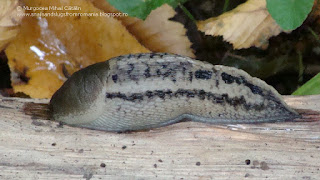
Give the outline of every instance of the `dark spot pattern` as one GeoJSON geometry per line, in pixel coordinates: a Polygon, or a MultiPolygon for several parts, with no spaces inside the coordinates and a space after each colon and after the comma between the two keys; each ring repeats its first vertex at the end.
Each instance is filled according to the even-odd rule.
{"type": "Polygon", "coordinates": [[[168,64],[163,64],[161,65],[162,69],[164,69],[168,67],[168,64]]]}
{"type": "Polygon", "coordinates": [[[151,77],[150,71],[150,67],[148,65],[146,69],[145,68],[144,76],[147,78],[151,77]]]}
{"type": "MultiPolygon", "coordinates": [[[[182,73],[184,80],[191,82],[195,79],[206,80],[214,86],[218,88],[220,84],[220,78],[227,84],[237,83],[239,85],[243,85],[249,88],[253,94],[261,95],[266,100],[272,101],[272,106],[285,109],[281,102],[270,90],[266,91],[260,87],[249,82],[245,77],[232,75],[225,72],[218,71],[213,67],[210,69],[200,68],[194,71],[189,71],[195,67],[190,61],[182,61],[177,59],[177,63],[162,61],[157,61],[150,63],[142,62],[141,64],[129,63],[125,68],[116,70],[119,78],[111,77],[113,81],[120,82],[128,80],[128,79],[136,82],[145,80],[152,77],[158,77],[163,80],[168,78],[175,83],[183,79],[177,77],[177,73],[182,73]],[[209,82],[211,80],[214,82],[209,82]]],[[[158,97],[163,99],[180,96],[184,96],[190,98],[198,98],[201,100],[210,99],[214,103],[227,103],[237,108],[242,103],[244,108],[248,110],[253,109],[262,110],[263,106],[245,103],[245,97],[240,95],[237,97],[230,98],[227,94],[214,94],[200,89],[196,92],[193,90],[186,90],[180,89],[175,92],[165,90],[149,91],[146,92],[141,95],[139,93],[128,95],[117,93],[107,93],[107,97],[114,98],[121,98],[130,101],[140,101],[144,98],[149,98],[158,97]]],[[[118,57],[115,59],[132,58],[150,58],[150,60],[154,58],[164,58],[169,54],[165,53],[148,53],[146,54],[134,54],[118,57]]],[[[172,58],[183,57],[178,55],[168,55],[172,58]]]]}
{"type": "Polygon", "coordinates": [[[204,70],[199,70],[195,71],[195,78],[198,79],[202,79],[206,80],[211,79],[212,75],[212,71],[204,70]]]}
{"type": "MultiPolygon", "coordinates": [[[[125,66],[117,66],[115,71],[118,76],[117,83],[121,83],[128,80],[137,81],[135,82],[146,80],[147,78],[151,78],[158,77],[164,79],[162,80],[169,78],[172,82],[176,83],[182,79],[177,77],[177,73],[182,73],[183,77],[187,80],[193,80],[194,72],[191,71],[190,74],[187,74],[193,66],[192,62],[186,61],[181,61],[181,59],[177,59],[177,62],[172,61],[155,61],[151,62],[147,61],[142,60],[141,63],[132,63],[128,62],[125,66]]],[[[120,61],[126,58],[146,59],[150,58],[150,61],[154,58],[164,58],[169,54],[165,53],[149,53],[145,54],[134,54],[118,57],[114,59],[120,61]]],[[[177,57],[182,58],[178,55],[170,55],[170,57],[177,57]]],[[[199,75],[201,77],[201,71],[199,75]]],[[[112,76],[109,78],[112,79],[112,76]]]]}
{"type": "Polygon", "coordinates": [[[180,66],[182,69],[182,73],[184,76],[187,70],[187,68],[186,68],[189,64],[190,63],[180,62],[180,66]]]}
{"type": "Polygon", "coordinates": [[[193,79],[193,72],[190,72],[188,73],[189,75],[189,77],[188,79],[191,83],[193,79]]]}
{"type": "Polygon", "coordinates": [[[127,72],[128,74],[132,74],[131,73],[134,69],[134,64],[128,64],[129,66],[129,68],[127,72]]]}
{"type": "Polygon", "coordinates": [[[117,83],[118,77],[118,75],[116,74],[114,75],[112,75],[112,79],[114,83],[117,83]]]}
{"type": "Polygon", "coordinates": [[[243,85],[248,87],[251,91],[254,94],[258,94],[262,96],[264,96],[263,91],[260,87],[253,84],[249,82],[242,76],[239,77],[233,76],[224,72],[222,73],[221,74],[222,80],[227,84],[231,84],[235,82],[240,85],[240,84],[244,84],[243,85]]]}
{"type": "Polygon", "coordinates": [[[161,70],[159,69],[158,68],[156,72],[159,77],[161,76],[161,70]]]}

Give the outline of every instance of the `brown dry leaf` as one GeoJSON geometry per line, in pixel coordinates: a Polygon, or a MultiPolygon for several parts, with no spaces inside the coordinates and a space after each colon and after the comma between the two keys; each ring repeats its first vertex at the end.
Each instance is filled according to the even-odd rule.
{"type": "MultiPolygon", "coordinates": [[[[141,45],[126,29],[117,19],[101,16],[91,16],[77,14],[77,16],[55,17],[25,17],[21,26],[21,31],[13,42],[7,47],[6,51],[9,61],[9,66],[13,75],[12,80],[12,85],[15,92],[22,92],[34,98],[50,98],[53,94],[67,78],[71,74],[76,71],[93,63],[100,62],[119,55],[132,53],[147,52],[151,52],[141,45]]],[[[76,1],[70,0],[58,0],[54,1],[42,0],[26,0],[25,4],[30,7],[46,7],[53,6],[60,7],[73,6],[80,7],[80,10],[46,10],[41,13],[49,13],[54,12],[61,13],[65,12],[74,13],[98,13],[102,12],[86,0],[80,0],[76,1]]],[[[25,13],[32,13],[28,11],[25,13]]]]}
{"type": "MultiPolygon", "coordinates": [[[[191,43],[186,35],[186,30],[181,23],[176,22],[168,20],[173,17],[176,13],[171,6],[165,4],[160,7],[152,11],[149,15],[145,21],[143,21],[140,19],[132,17],[116,17],[125,25],[129,32],[135,36],[139,41],[142,44],[149,49],[155,52],[166,52],[178,54],[187,56],[191,57],[195,57],[193,50],[191,48],[191,43]]],[[[97,7],[107,13],[115,13],[119,12],[105,0],[89,0],[97,7]]]]}
{"type": "Polygon", "coordinates": [[[19,30],[19,26],[23,17],[24,16],[21,16],[23,12],[23,10],[19,11],[19,0],[1,0],[0,3],[0,51],[2,51],[7,44],[18,34],[19,30]]]}
{"type": "Polygon", "coordinates": [[[271,16],[268,12],[266,6],[266,0],[248,0],[247,2],[240,5],[233,10],[225,13],[219,16],[208,19],[204,21],[198,21],[197,25],[199,30],[205,32],[206,35],[223,36],[224,40],[233,44],[234,49],[238,49],[247,48],[254,46],[264,49],[268,47],[268,40],[270,37],[278,35],[279,33],[283,31],[277,23],[273,20],[271,16]]]}

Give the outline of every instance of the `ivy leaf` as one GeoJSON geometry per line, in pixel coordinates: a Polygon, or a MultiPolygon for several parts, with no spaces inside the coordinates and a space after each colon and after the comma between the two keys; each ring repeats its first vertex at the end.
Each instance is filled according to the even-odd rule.
{"type": "Polygon", "coordinates": [[[128,13],[129,16],[136,17],[145,20],[148,15],[149,15],[151,11],[157,8],[166,3],[173,7],[174,8],[180,3],[182,4],[188,0],[107,0],[110,4],[120,11],[124,13],[128,13]]]}
{"type": "Polygon", "coordinates": [[[291,94],[294,95],[311,95],[320,94],[320,85],[319,87],[320,81],[320,73],[319,73],[311,79],[298,89],[293,93],[291,94]]]}
{"type": "Polygon", "coordinates": [[[307,17],[311,10],[314,2],[314,0],[267,0],[267,8],[273,19],[279,24],[282,29],[287,30],[293,30],[300,26],[307,17]]]}

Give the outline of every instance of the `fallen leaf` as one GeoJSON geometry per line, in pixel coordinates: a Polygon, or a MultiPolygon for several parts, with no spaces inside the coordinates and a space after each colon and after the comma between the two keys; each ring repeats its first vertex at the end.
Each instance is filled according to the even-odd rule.
{"type": "Polygon", "coordinates": [[[102,11],[94,7],[89,1],[83,0],[74,1],[72,0],[58,0],[54,1],[40,0],[26,0],[25,3],[27,7],[66,7],[68,6],[81,8],[78,10],[55,10],[27,11],[25,13],[42,13],[42,17],[24,17],[21,27],[21,31],[13,42],[7,47],[6,52],[9,62],[9,66],[12,73],[12,85],[15,92],[22,92],[34,98],[50,98],[52,95],[72,73],[82,68],[94,63],[103,61],[116,56],[124,54],[144,52],[151,52],[141,45],[126,29],[119,20],[101,15],[102,11]],[[82,13],[63,17],[52,16],[50,17],[43,17],[47,13],[82,13]],[[92,13],[92,16],[83,13],[92,13]],[[99,15],[94,16],[95,12],[99,15]]]}
{"type": "Polygon", "coordinates": [[[149,15],[151,11],[167,3],[168,4],[172,7],[175,8],[181,3],[182,4],[188,0],[146,0],[148,1],[142,0],[120,0],[122,1],[116,0],[108,0],[108,4],[109,3],[113,6],[119,10],[123,12],[127,12],[131,17],[136,17],[140,19],[145,20],[148,15],[149,15]]]}
{"type": "MultiPolygon", "coordinates": [[[[131,17],[120,16],[116,17],[125,25],[129,32],[135,36],[139,41],[142,44],[149,49],[155,52],[166,52],[171,53],[178,54],[191,57],[195,57],[193,50],[191,48],[192,43],[191,43],[186,35],[186,30],[181,23],[168,20],[173,17],[176,13],[171,6],[165,4],[160,7],[152,11],[146,19],[145,21],[137,18],[131,17]]],[[[107,13],[118,13],[119,11],[113,7],[105,0],[90,0],[95,6],[107,13]]]]}
{"type": "Polygon", "coordinates": [[[302,24],[306,19],[308,15],[311,11],[315,1],[313,0],[303,0],[305,1],[297,0],[267,0],[267,8],[272,17],[282,29],[287,30],[293,30],[297,28],[302,25],[302,24]]]}
{"type": "Polygon", "coordinates": [[[15,38],[19,31],[19,26],[23,17],[22,15],[23,11],[22,9],[20,12],[18,7],[20,2],[19,0],[1,0],[0,3],[0,51],[2,51],[7,44],[12,40],[15,38]]]}
{"type": "Polygon", "coordinates": [[[240,5],[234,9],[219,16],[215,17],[202,21],[197,22],[198,29],[203,32],[207,35],[219,36],[223,36],[224,40],[233,44],[234,49],[238,49],[247,48],[254,46],[264,49],[268,47],[268,39],[273,36],[277,35],[283,31],[280,27],[271,16],[268,12],[266,6],[266,0],[248,0],[247,2],[240,5]]]}

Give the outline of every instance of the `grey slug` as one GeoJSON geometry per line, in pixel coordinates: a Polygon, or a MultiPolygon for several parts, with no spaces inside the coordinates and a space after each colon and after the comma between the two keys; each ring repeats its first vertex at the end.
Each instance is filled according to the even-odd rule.
{"type": "Polygon", "coordinates": [[[121,132],[126,131],[144,130],[168,125],[179,121],[185,118],[198,122],[211,123],[254,123],[273,122],[290,120],[300,116],[296,112],[286,105],[276,90],[260,79],[252,77],[245,72],[235,68],[218,65],[214,65],[186,57],[164,53],[147,53],[121,56],[89,66],[73,74],[53,96],[49,105],[52,119],[69,125],[100,130],[121,132]]]}

